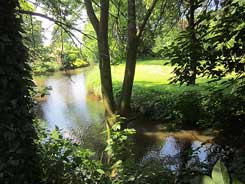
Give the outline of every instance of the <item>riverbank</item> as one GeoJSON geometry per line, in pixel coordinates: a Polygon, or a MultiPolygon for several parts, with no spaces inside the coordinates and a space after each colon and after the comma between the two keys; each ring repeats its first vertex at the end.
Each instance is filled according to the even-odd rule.
{"type": "Polygon", "coordinates": [[[33,72],[34,75],[47,75],[56,72],[60,71],[73,70],[81,68],[88,67],[89,65],[90,64],[80,59],[77,59],[72,62],[68,63],[64,63],[53,61],[38,61],[31,63],[31,65],[33,72]]]}
{"type": "MultiPolygon", "coordinates": [[[[172,75],[171,73],[173,69],[171,66],[164,66],[165,60],[139,60],[137,64],[135,76],[135,80],[133,89],[131,106],[133,111],[141,114],[151,119],[169,123],[170,129],[183,128],[188,128],[192,127],[197,128],[217,128],[231,126],[231,122],[238,124],[242,123],[241,116],[245,116],[243,112],[245,101],[244,95],[239,90],[241,84],[229,85],[224,84],[220,81],[211,83],[207,83],[208,79],[199,77],[195,86],[182,86],[174,84],[169,84],[169,79],[172,75]]],[[[100,89],[100,83],[98,66],[88,72],[86,82],[88,91],[96,96],[101,96],[100,89]]],[[[114,93],[117,99],[120,95],[121,86],[122,84],[125,64],[121,64],[112,66],[112,74],[114,93]]]]}

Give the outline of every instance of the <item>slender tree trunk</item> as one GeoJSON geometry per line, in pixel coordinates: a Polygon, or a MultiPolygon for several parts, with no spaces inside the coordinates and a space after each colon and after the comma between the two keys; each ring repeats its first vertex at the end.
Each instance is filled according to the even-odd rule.
{"type": "Polygon", "coordinates": [[[135,0],[128,0],[128,31],[127,50],[127,58],[126,63],[125,74],[123,84],[121,97],[120,104],[120,111],[121,115],[126,115],[130,109],[130,103],[132,92],[133,83],[134,79],[136,62],[137,52],[137,43],[138,41],[136,33],[136,19],[135,4],[135,0]]]}
{"type": "Polygon", "coordinates": [[[109,115],[114,114],[115,110],[115,106],[113,93],[112,82],[111,72],[110,57],[109,53],[108,36],[108,26],[109,6],[109,0],[102,0],[100,1],[101,5],[100,18],[98,38],[99,59],[100,63],[99,65],[100,69],[101,83],[103,100],[106,110],[109,115]]]}
{"type": "MultiPolygon", "coordinates": [[[[191,45],[192,45],[194,49],[197,41],[195,33],[195,4],[195,0],[190,0],[190,4],[189,21],[189,30],[191,35],[190,39],[191,45]]],[[[195,55],[196,54],[194,50],[192,53],[191,51],[191,59],[190,68],[191,72],[190,79],[187,85],[195,85],[196,81],[197,69],[197,59],[195,55]]]]}
{"type": "Polygon", "coordinates": [[[134,79],[136,64],[137,53],[138,49],[138,45],[139,45],[146,25],[156,5],[159,0],[154,0],[151,5],[149,9],[147,10],[146,14],[142,23],[139,27],[138,33],[137,34],[136,23],[136,13],[135,0],[128,0],[128,30],[127,51],[127,57],[125,71],[123,84],[120,102],[119,105],[120,114],[125,116],[126,115],[127,115],[130,110],[130,104],[134,79]]]}
{"type": "Polygon", "coordinates": [[[91,0],[85,0],[85,4],[88,16],[92,24],[97,36],[98,45],[99,57],[100,79],[101,77],[101,88],[104,106],[105,106],[106,112],[109,115],[113,115],[115,111],[115,105],[113,93],[112,83],[111,72],[110,59],[108,41],[108,27],[109,5],[109,0],[100,0],[100,22],[97,18],[93,9],[91,0]]]}

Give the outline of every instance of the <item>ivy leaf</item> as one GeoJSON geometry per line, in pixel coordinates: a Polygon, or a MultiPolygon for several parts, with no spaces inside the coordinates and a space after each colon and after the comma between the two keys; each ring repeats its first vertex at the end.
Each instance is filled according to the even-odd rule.
{"type": "Polygon", "coordinates": [[[219,161],[215,164],[215,165],[212,171],[212,178],[215,184],[230,184],[230,179],[227,169],[224,164],[219,161]]]}

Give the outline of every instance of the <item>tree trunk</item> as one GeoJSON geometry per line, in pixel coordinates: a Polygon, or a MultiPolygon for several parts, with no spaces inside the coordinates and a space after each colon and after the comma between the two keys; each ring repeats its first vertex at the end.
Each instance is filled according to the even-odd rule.
{"type": "Polygon", "coordinates": [[[147,11],[142,23],[139,27],[138,33],[137,35],[136,22],[136,15],[135,0],[128,0],[128,30],[127,51],[127,57],[125,71],[123,84],[120,102],[119,105],[120,114],[125,116],[126,115],[127,115],[130,110],[130,104],[131,98],[134,79],[136,64],[138,45],[139,45],[146,25],[156,5],[159,0],[154,0],[151,5],[149,9],[147,11]]]}
{"type": "Polygon", "coordinates": [[[37,149],[34,141],[37,137],[33,124],[32,101],[30,91],[32,91],[32,81],[30,67],[28,64],[28,52],[23,43],[23,30],[21,27],[22,20],[21,15],[16,13],[16,11],[19,7],[18,0],[1,0],[0,3],[0,59],[0,109],[0,166],[0,183],[12,183],[16,184],[31,183],[40,183],[41,179],[39,176],[41,176],[40,172],[38,156],[36,153],[37,149]]]}
{"type": "Polygon", "coordinates": [[[108,41],[108,26],[109,4],[109,0],[100,0],[100,21],[98,21],[98,20],[93,9],[91,0],[85,0],[85,4],[88,16],[91,22],[96,33],[97,37],[99,56],[99,64],[101,83],[101,88],[103,101],[107,115],[113,115],[115,111],[115,104],[113,94],[112,82],[111,73],[110,59],[108,41]]]}
{"type": "MultiPolygon", "coordinates": [[[[195,4],[195,0],[190,0],[190,4],[189,19],[189,30],[191,35],[190,39],[191,45],[192,45],[194,49],[196,44],[197,41],[195,33],[195,4]]],[[[195,55],[196,55],[195,50],[193,50],[191,53],[191,58],[190,69],[190,73],[191,71],[189,82],[188,81],[187,85],[195,85],[196,81],[197,69],[197,59],[195,55]]]]}
{"type": "Polygon", "coordinates": [[[137,50],[137,43],[138,41],[136,33],[136,19],[135,4],[135,0],[128,0],[128,31],[127,50],[127,57],[125,70],[125,74],[123,84],[121,97],[120,104],[120,114],[122,115],[126,115],[130,109],[130,103],[132,92],[133,83],[134,79],[136,62],[137,50]]]}
{"type": "Polygon", "coordinates": [[[115,110],[115,106],[113,93],[112,82],[111,72],[110,57],[109,53],[108,36],[108,26],[109,6],[109,0],[102,0],[100,1],[101,5],[100,16],[99,29],[98,38],[97,36],[98,41],[99,57],[99,62],[100,72],[102,93],[104,105],[107,113],[110,115],[114,114],[115,110]]]}

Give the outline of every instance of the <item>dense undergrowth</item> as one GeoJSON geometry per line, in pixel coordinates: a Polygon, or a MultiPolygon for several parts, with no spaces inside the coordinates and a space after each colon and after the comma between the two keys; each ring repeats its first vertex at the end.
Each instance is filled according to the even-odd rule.
{"type": "Polygon", "coordinates": [[[81,59],[77,58],[70,58],[67,56],[68,59],[64,59],[63,62],[58,62],[54,60],[42,61],[36,61],[32,63],[31,64],[33,72],[36,75],[40,75],[45,74],[50,72],[54,72],[64,70],[68,70],[85,67],[89,66],[89,64],[81,59]]]}
{"type": "MultiPolygon", "coordinates": [[[[172,67],[168,66],[163,66],[164,60],[147,60],[145,61],[139,61],[136,69],[136,73],[131,105],[133,111],[137,112],[151,119],[158,120],[169,124],[171,129],[182,128],[222,128],[237,125],[242,126],[244,119],[244,109],[245,99],[243,91],[244,91],[244,81],[241,80],[237,81],[227,79],[209,83],[207,78],[199,78],[198,83],[194,86],[181,86],[177,84],[169,84],[168,80],[171,76],[172,67]]],[[[100,96],[100,85],[97,68],[93,68],[87,76],[87,84],[88,90],[97,96],[100,96]]],[[[116,98],[119,98],[121,88],[124,64],[113,66],[112,70],[114,90],[116,98]]]]}
{"type": "Polygon", "coordinates": [[[242,183],[236,179],[236,175],[228,173],[226,166],[220,161],[216,162],[213,171],[210,169],[205,171],[193,172],[187,169],[181,168],[177,173],[168,169],[158,162],[147,164],[142,164],[133,159],[133,144],[132,139],[135,132],[133,129],[121,129],[121,125],[122,121],[117,122],[111,129],[111,135],[108,139],[104,157],[99,160],[92,151],[84,148],[82,146],[79,142],[63,137],[62,132],[58,127],[52,131],[47,131],[40,121],[35,121],[36,129],[38,133],[38,138],[36,142],[37,148],[37,153],[40,159],[39,164],[41,169],[40,176],[42,179],[41,183],[58,184],[64,184],[68,183],[73,184],[126,184],[145,184],[149,183],[154,184],[193,183],[191,184],[218,184],[222,183],[227,184],[233,183],[238,184],[242,183]]]}
{"type": "Polygon", "coordinates": [[[133,146],[131,138],[134,133],[134,129],[121,129],[121,123],[119,122],[114,125],[111,130],[111,135],[105,148],[106,153],[103,158],[99,160],[91,150],[83,148],[79,142],[75,142],[74,140],[63,137],[62,132],[58,127],[52,131],[47,131],[45,127],[41,121],[35,121],[36,129],[38,133],[38,138],[36,142],[37,148],[37,153],[40,159],[39,164],[42,169],[40,173],[42,179],[41,183],[58,184],[68,183],[75,184],[81,183],[86,184],[114,184],[155,183],[173,183],[174,175],[159,164],[159,166],[154,165],[154,168],[152,165],[143,167],[133,160],[132,153],[133,146]]]}

